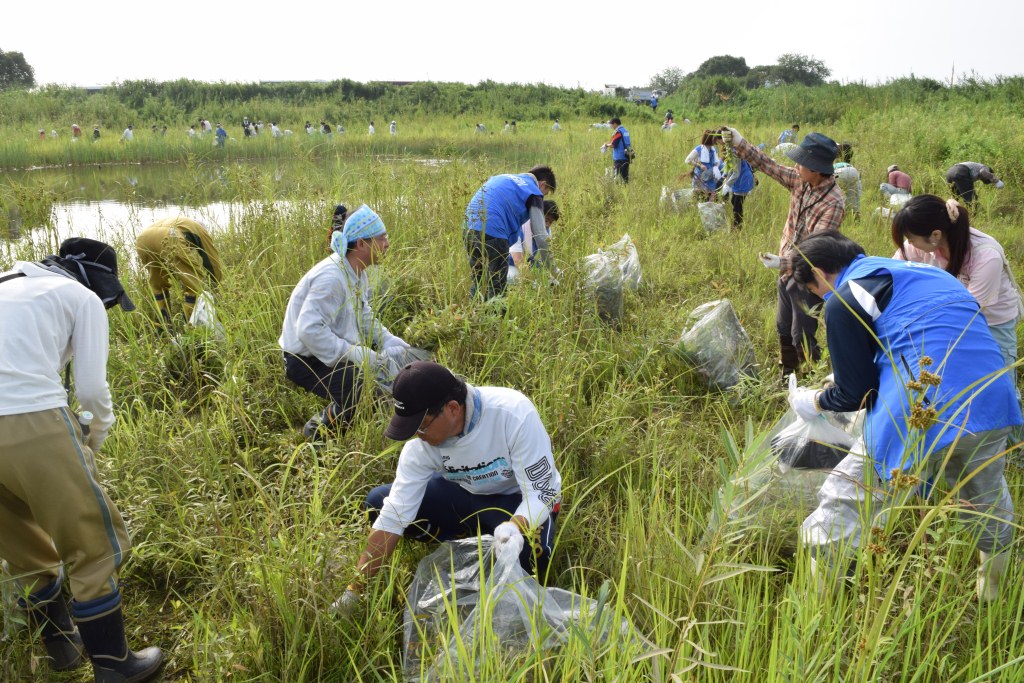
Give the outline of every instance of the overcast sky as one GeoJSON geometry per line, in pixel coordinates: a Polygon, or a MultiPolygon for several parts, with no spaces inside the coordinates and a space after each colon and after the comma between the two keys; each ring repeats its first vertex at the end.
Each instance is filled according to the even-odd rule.
{"type": "Polygon", "coordinates": [[[1017,0],[901,2],[866,0],[788,3],[742,0],[703,3],[654,0],[567,2],[560,0],[514,2],[509,0],[389,0],[278,2],[88,2],[5,0],[0,15],[0,49],[22,52],[35,69],[37,82],[91,85],[133,79],[231,81],[349,79],[358,80],[406,80],[536,82],[596,89],[603,84],[646,85],[652,75],[671,65],[690,72],[709,56],[728,54],[744,57],[750,66],[774,63],[780,54],[792,51],[823,60],[836,80],[875,83],[910,74],[948,81],[952,72],[987,78],[1024,73],[1023,3],[1017,0]]]}

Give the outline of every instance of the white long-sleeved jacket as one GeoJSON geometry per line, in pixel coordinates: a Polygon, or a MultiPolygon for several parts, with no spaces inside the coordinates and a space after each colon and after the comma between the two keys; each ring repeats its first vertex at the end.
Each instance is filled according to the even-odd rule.
{"type": "Polygon", "coordinates": [[[99,297],[76,280],[33,263],[19,261],[9,273],[18,272],[26,274],[0,284],[0,415],[12,415],[68,407],[68,397],[61,380],[61,371],[69,360],[73,360],[72,367],[75,395],[82,410],[90,411],[94,416],[88,441],[93,450],[99,450],[114,420],[111,395],[105,376],[110,342],[107,313],[99,297]]]}
{"type": "Polygon", "coordinates": [[[300,356],[312,356],[332,367],[342,360],[358,365],[375,364],[377,357],[371,346],[383,350],[397,344],[407,346],[404,341],[392,334],[376,318],[365,297],[368,286],[366,271],[357,274],[346,259],[334,253],[317,264],[300,279],[289,299],[279,344],[285,352],[300,356]]]}

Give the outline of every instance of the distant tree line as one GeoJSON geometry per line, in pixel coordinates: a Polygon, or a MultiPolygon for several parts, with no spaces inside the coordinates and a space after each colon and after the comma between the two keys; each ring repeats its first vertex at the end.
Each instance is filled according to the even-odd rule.
{"type": "Polygon", "coordinates": [[[821,60],[795,53],[787,53],[779,56],[777,64],[748,67],[745,58],[728,55],[718,55],[705,60],[694,72],[686,73],[677,67],[668,67],[651,78],[650,86],[672,94],[687,86],[699,81],[721,78],[735,79],[737,85],[750,89],[788,84],[798,84],[808,86],[823,85],[831,72],[821,60]]]}

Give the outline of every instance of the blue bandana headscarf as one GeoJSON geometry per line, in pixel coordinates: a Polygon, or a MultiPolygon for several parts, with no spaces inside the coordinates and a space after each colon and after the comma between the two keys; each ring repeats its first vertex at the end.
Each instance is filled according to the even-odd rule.
{"type": "Polygon", "coordinates": [[[346,253],[348,244],[359,239],[367,239],[386,234],[386,229],[380,216],[367,206],[363,204],[348,217],[342,230],[334,232],[331,239],[331,250],[343,258],[346,253]]]}

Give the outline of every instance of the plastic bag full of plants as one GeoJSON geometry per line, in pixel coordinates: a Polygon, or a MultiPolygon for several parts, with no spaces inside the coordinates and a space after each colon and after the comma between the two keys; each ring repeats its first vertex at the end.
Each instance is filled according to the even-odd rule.
{"type": "Polygon", "coordinates": [[[723,299],[706,303],[696,308],[689,316],[677,347],[678,352],[697,372],[708,386],[715,389],[726,390],[739,384],[742,375],[752,375],[755,362],[755,354],[753,345],[728,299],[723,299]]]}
{"type": "Polygon", "coordinates": [[[618,645],[634,648],[639,656],[646,642],[638,636],[626,618],[616,617],[605,587],[594,600],[559,588],[545,588],[521,567],[515,547],[495,545],[491,536],[446,542],[420,562],[408,592],[404,616],[403,671],[406,681],[486,680],[511,664],[544,658],[571,644],[571,639],[582,639],[588,647],[618,645]]]}
{"type": "Polygon", "coordinates": [[[792,411],[787,411],[765,435],[749,438],[747,448],[721,469],[723,485],[716,494],[707,534],[725,534],[735,539],[757,534],[763,542],[777,544],[781,547],[795,547],[801,522],[818,506],[817,494],[831,471],[850,451],[862,431],[864,412],[838,413],[824,412],[812,421],[803,420],[792,411]]]}
{"type": "Polygon", "coordinates": [[[726,229],[728,224],[727,222],[726,211],[724,204],[716,202],[700,202],[697,205],[702,225],[707,233],[711,233],[721,231],[726,229]]]}
{"type": "Polygon", "coordinates": [[[624,293],[627,288],[634,291],[638,289],[642,278],[641,269],[637,249],[627,233],[618,242],[584,258],[587,287],[595,302],[598,314],[601,320],[610,324],[617,324],[624,318],[624,293]]]}
{"type": "Polygon", "coordinates": [[[691,188],[684,188],[673,190],[666,186],[663,186],[661,192],[660,203],[664,206],[668,207],[676,211],[682,211],[693,203],[694,190],[691,188]]]}

